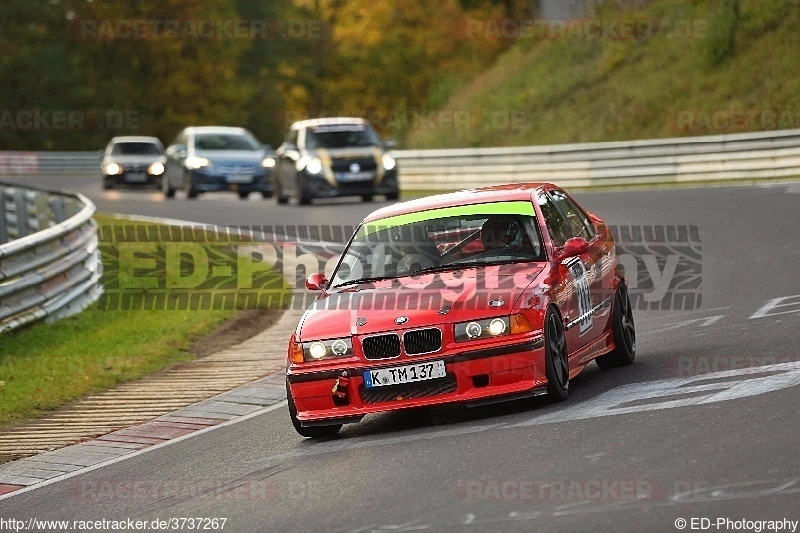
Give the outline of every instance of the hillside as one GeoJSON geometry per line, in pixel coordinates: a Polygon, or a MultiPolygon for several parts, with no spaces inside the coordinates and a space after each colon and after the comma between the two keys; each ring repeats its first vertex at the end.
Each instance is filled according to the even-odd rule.
{"type": "MultiPolygon", "coordinates": [[[[409,132],[403,144],[410,148],[456,147],[543,144],[731,133],[754,130],[800,128],[800,7],[795,0],[697,0],[693,1],[665,0],[652,2],[637,10],[606,9],[597,14],[601,26],[590,26],[587,20],[561,31],[544,26],[518,30],[519,38],[488,70],[451,93],[443,107],[429,115],[434,118],[409,132]],[[597,38],[597,30],[608,35],[597,38]],[[633,28],[629,35],[623,28],[633,28]]],[[[497,27],[475,27],[472,36],[490,35],[497,27]]]]}

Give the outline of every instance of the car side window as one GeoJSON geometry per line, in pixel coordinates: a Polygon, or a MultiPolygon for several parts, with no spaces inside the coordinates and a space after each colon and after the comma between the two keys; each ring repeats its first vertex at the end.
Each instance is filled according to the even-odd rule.
{"type": "Polygon", "coordinates": [[[561,191],[557,190],[547,192],[547,194],[552,200],[558,210],[563,216],[564,220],[566,220],[569,231],[571,237],[582,237],[588,241],[594,238],[595,234],[594,228],[590,221],[584,212],[561,191]]]}
{"type": "Polygon", "coordinates": [[[560,212],[548,196],[541,194],[537,200],[542,212],[545,222],[550,234],[551,238],[556,246],[563,246],[568,239],[572,237],[572,235],[568,224],[562,216],[560,212]]]}

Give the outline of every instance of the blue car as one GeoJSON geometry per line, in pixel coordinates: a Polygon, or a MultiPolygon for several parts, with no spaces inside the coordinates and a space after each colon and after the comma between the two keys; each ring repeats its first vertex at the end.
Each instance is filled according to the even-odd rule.
{"type": "Polygon", "coordinates": [[[207,126],[205,127],[190,127],[183,130],[166,150],[166,174],[162,182],[162,188],[166,198],[173,198],[177,189],[185,190],[187,198],[194,199],[201,193],[221,191],[234,191],[244,200],[253,192],[259,192],[265,198],[272,197],[273,189],[271,176],[275,161],[268,146],[261,145],[251,133],[244,128],[230,127],[207,126]]]}

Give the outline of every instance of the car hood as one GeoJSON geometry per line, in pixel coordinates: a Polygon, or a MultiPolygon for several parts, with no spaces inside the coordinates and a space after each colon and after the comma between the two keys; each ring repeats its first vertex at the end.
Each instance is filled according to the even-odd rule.
{"type": "Polygon", "coordinates": [[[197,151],[195,155],[208,159],[212,164],[225,165],[260,165],[266,155],[264,151],[250,151],[246,150],[238,151],[229,151],[197,151]]]}
{"type": "Polygon", "coordinates": [[[103,163],[106,164],[112,162],[119,164],[150,164],[157,161],[164,163],[167,159],[162,155],[114,155],[110,156],[106,156],[103,160],[103,163]]]}
{"type": "Polygon", "coordinates": [[[296,336],[301,341],[336,338],[402,329],[412,329],[434,324],[452,323],[510,314],[517,311],[519,298],[535,281],[543,268],[541,262],[466,269],[462,271],[437,273],[413,278],[407,277],[379,282],[354,285],[324,293],[305,313],[297,327],[296,336]],[[406,316],[406,321],[400,324],[395,321],[406,316]],[[443,313],[444,306],[450,306],[449,312],[443,313]]]}
{"type": "Polygon", "coordinates": [[[384,150],[377,146],[370,146],[368,147],[351,147],[328,149],[314,149],[309,151],[309,154],[315,157],[335,159],[348,159],[371,158],[379,159],[384,150]]]}

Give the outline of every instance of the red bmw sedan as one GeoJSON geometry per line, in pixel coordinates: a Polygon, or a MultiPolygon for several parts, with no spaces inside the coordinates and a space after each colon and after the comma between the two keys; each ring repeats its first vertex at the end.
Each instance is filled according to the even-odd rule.
{"type": "Polygon", "coordinates": [[[619,270],[613,237],[602,220],[581,208],[565,191],[551,184],[516,184],[456,192],[400,203],[375,211],[360,223],[331,276],[320,273],[309,276],[306,286],[320,293],[314,304],[305,312],[289,342],[286,376],[289,413],[295,429],[306,438],[335,435],[344,424],[358,422],[367,414],[410,408],[456,403],[468,406],[541,395],[560,401],[567,398],[570,380],[594,359],[602,368],[633,363],[636,347],[634,320],[623,273],[619,270]]]}

